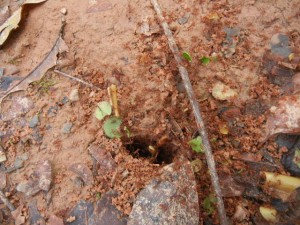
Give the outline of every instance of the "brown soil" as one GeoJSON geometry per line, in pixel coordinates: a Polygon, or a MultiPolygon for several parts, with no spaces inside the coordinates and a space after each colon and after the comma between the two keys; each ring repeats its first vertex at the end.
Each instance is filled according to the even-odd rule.
{"type": "MultiPolygon", "coordinates": [[[[90,1],[55,1],[49,0],[43,4],[26,7],[24,17],[18,29],[11,34],[0,52],[0,67],[16,69],[20,72],[13,76],[24,77],[37,66],[51,49],[57,39],[61,24],[61,8],[67,8],[66,23],[63,38],[68,46],[68,52],[59,57],[57,69],[97,86],[100,89],[94,89],[59,75],[50,70],[42,79],[55,82],[49,88],[38,84],[30,85],[27,91],[11,95],[2,105],[3,115],[10,112],[10,105],[17,96],[26,96],[33,102],[33,106],[28,113],[24,114],[13,120],[1,121],[1,130],[10,134],[3,137],[1,142],[8,159],[4,166],[11,166],[16,157],[27,152],[29,156],[23,168],[9,174],[7,186],[5,190],[15,205],[28,201],[24,194],[14,191],[17,184],[29,178],[38,162],[47,159],[51,161],[53,169],[52,201],[47,205],[46,194],[41,192],[34,196],[37,201],[38,208],[46,219],[52,213],[63,217],[81,199],[96,199],[99,193],[103,193],[111,189],[117,190],[120,194],[112,202],[125,214],[129,215],[135,195],[154,177],[158,175],[159,168],[176,160],[180,155],[184,155],[190,160],[201,159],[205,166],[196,175],[200,206],[200,225],[210,217],[217,224],[217,211],[210,216],[202,208],[202,202],[212,191],[204,155],[193,152],[187,142],[197,135],[194,117],[166,39],[158,23],[150,1],[122,1],[118,0],[100,1],[92,7],[90,1]],[[132,139],[108,139],[104,134],[101,121],[97,120],[94,115],[97,103],[104,100],[108,101],[107,86],[117,83],[120,112],[123,123],[131,132],[132,139]],[[93,162],[88,150],[90,144],[98,144],[111,154],[118,168],[116,172],[102,176],[95,176],[93,185],[75,186],[76,175],[68,169],[73,163],[83,163],[93,170],[93,162]],[[147,153],[133,154],[135,145],[147,146],[154,145],[166,135],[167,139],[155,161],[147,153]],[[55,117],[49,117],[47,111],[77,87],[79,91],[80,101],[59,105],[55,117]],[[29,121],[38,112],[40,116],[40,124],[34,129],[20,125],[22,120],[29,121]],[[62,134],[62,125],[70,121],[73,125],[70,134],[62,134]],[[150,34],[146,35],[140,30],[144,23],[150,25],[150,34]],[[31,136],[37,129],[42,138],[39,142],[31,136]]],[[[283,33],[293,38],[295,45],[299,42],[299,14],[300,4],[298,0],[257,1],[230,0],[226,1],[167,0],[159,1],[181,51],[188,51],[192,56],[194,61],[186,64],[194,90],[199,101],[210,139],[219,174],[233,176],[237,174],[248,175],[252,172],[246,163],[238,159],[245,153],[261,154],[262,148],[261,144],[265,134],[266,111],[273,102],[285,92],[279,87],[271,83],[263,71],[263,56],[269,49],[269,41],[274,34],[283,33]],[[238,97],[232,101],[219,101],[212,97],[211,90],[214,84],[221,81],[239,92],[238,97]],[[227,34],[223,30],[227,27],[240,27],[235,53],[227,58],[220,56],[228,50],[223,44],[227,34]],[[198,58],[209,56],[214,52],[219,54],[217,61],[203,66],[198,58]],[[220,133],[220,127],[225,125],[230,130],[228,135],[220,133]],[[177,20],[189,14],[188,22],[181,25],[177,20]],[[210,19],[212,14],[218,14],[219,20],[210,19]]],[[[259,202],[239,196],[224,198],[228,217],[232,218],[238,205],[243,205],[248,214],[244,221],[234,224],[251,224],[250,217],[257,214],[259,202]]],[[[263,148],[273,157],[279,166],[277,172],[284,172],[279,162],[281,154],[272,140],[264,144],[263,148]]],[[[4,1],[0,6],[10,3],[4,1]]]]}

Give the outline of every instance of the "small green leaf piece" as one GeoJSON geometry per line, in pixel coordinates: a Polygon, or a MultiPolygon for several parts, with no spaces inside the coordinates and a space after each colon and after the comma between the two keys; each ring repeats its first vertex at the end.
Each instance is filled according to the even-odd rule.
{"type": "Polygon", "coordinates": [[[202,138],[199,136],[196,137],[196,138],[189,141],[188,143],[192,148],[195,152],[200,153],[204,153],[202,141],[202,138]]]}
{"type": "Polygon", "coordinates": [[[105,116],[110,115],[111,115],[112,112],[112,108],[110,103],[105,101],[103,101],[99,103],[98,104],[97,108],[95,112],[95,117],[100,120],[102,120],[105,116]]]}
{"type": "Polygon", "coordinates": [[[192,60],[192,58],[188,52],[183,52],[183,56],[187,61],[191,62],[192,60]]]}
{"type": "Polygon", "coordinates": [[[119,138],[121,137],[121,133],[120,133],[119,129],[122,123],[122,122],[121,118],[113,116],[106,120],[105,121],[103,125],[103,128],[106,136],[112,139],[115,138],[119,138]]]}
{"type": "Polygon", "coordinates": [[[200,59],[200,60],[203,65],[208,65],[210,63],[211,59],[209,57],[205,57],[205,56],[200,59]]]}
{"type": "Polygon", "coordinates": [[[212,196],[214,195],[209,195],[209,196],[205,198],[202,205],[203,205],[203,208],[209,216],[210,215],[215,211],[214,205],[217,201],[216,197],[212,196]]]}

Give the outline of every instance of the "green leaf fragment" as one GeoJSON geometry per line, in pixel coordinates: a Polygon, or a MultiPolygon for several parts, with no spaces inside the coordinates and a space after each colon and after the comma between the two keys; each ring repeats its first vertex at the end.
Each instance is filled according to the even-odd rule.
{"type": "Polygon", "coordinates": [[[191,146],[192,150],[193,150],[198,153],[204,153],[202,139],[200,136],[197,136],[196,138],[189,141],[188,144],[191,146]]]}
{"type": "Polygon", "coordinates": [[[203,202],[202,204],[203,206],[203,208],[209,216],[210,215],[215,211],[214,205],[217,201],[217,198],[212,195],[211,195],[207,197],[206,197],[203,202]]]}
{"type": "Polygon", "coordinates": [[[95,112],[95,117],[100,120],[102,120],[105,116],[110,115],[111,115],[112,112],[112,108],[110,103],[105,101],[103,101],[99,103],[98,104],[97,108],[95,112]]]}
{"type": "Polygon", "coordinates": [[[209,57],[205,57],[205,56],[200,59],[200,60],[203,65],[208,65],[210,63],[211,59],[209,57]]]}
{"type": "Polygon", "coordinates": [[[190,56],[188,52],[183,52],[183,56],[187,61],[191,62],[192,61],[192,57],[190,56]]]}
{"type": "Polygon", "coordinates": [[[110,138],[119,138],[121,137],[121,133],[120,133],[119,129],[122,123],[122,120],[118,117],[113,116],[113,117],[110,118],[104,121],[103,128],[106,136],[110,138]]]}

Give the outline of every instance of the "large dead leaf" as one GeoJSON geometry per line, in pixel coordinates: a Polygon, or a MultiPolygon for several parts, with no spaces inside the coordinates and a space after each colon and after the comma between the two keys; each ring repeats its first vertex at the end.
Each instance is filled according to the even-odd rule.
{"type": "Polygon", "coordinates": [[[14,12],[0,27],[0,47],[5,42],[9,35],[11,31],[19,27],[18,26],[18,25],[21,19],[23,7],[26,4],[35,4],[47,1],[45,0],[26,0],[21,7],[14,12]]]}
{"type": "Polygon", "coordinates": [[[282,97],[278,102],[276,106],[272,106],[269,111],[270,111],[270,114],[267,119],[267,137],[272,136],[272,135],[281,133],[288,134],[300,134],[300,93],[297,94],[289,96],[286,96],[282,97]]]}
{"type": "Polygon", "coordinates": [[[3,96],[0,96],[0,104],[2,103],[3,99],[9,95],[10,94],[19,91],[26,90],[29,84],[35,81],[36,81],[40,80],[47,71],[51,68],[56,65],[57,59],[57,54],[66,51],[68,48],[64,41],[60,36],[51,50],[46,57],[34,70],[21,80],[15,85],[6,91],[3,96]]]}

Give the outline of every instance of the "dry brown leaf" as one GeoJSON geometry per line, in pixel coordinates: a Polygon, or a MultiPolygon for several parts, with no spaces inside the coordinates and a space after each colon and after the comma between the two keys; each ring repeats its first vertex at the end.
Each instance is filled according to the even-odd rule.
{"type": "Polygon", "coordinates": [[[40,3],[45,1],[47,0],[26,0],[21,7],[14,12],[0,27],[0,47],[6,41],[11,31],[19,27],[18,26],[18,25],[21,19],[22,12],[23,8],[23,5],[28,4],[35,4],[40,3]]]}
{"type": "Polygon", "coordinates": [[[276,106],[272,106],[269,111],[270,111],[270,113],[267,119],[267,137],[269,137],[273,135],[281,133],[288,134],[300,134],[300,93],[297,94],[289,96],[286,96],[282,97],[278,102],[276,106]]]}
{"type": "Polygon", "coordinates": [[[3,99],[9,95],[10,94],[19,91],[26,90],[29,84],[35,81],[36,81],[40,80],[49,69],[56,65],[57,59],[57,54],[66,51],[68,48],[64,41],[61,37],[59,37],[56,42],[52,49],[48,54],[44,60],[30,73],[14,86],[6,91],[3,96],[0,96],[0,104],[2,103],[3,99]]]}

